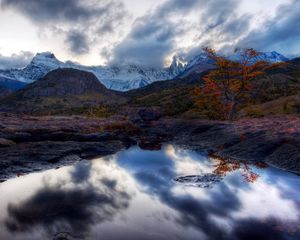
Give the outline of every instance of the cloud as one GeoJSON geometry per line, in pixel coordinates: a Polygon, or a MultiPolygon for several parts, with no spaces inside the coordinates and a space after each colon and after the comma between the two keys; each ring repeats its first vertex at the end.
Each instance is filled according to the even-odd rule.
{"type": "Polygon", "coordinates": [[[33,56],[33,53],[27,51],[23,51],[17,54],[13,54],[10,56],[4,56],[0,54],[0,69],[1,69],[20,68],[25,67],[31,60],[33,56]]]}
{"type": "Polygon", "coordinates": [[[295,0],[289,4],[286,4],[279,7],[275,16],[271,19],[266,22],[263,26],[259,26],[252,31],[245,37],[236,44],[241,47],[251,47],[255,48],[259,50],[274,50],[281,51],[287,53],[295,53],[296,50],[299,54],[300,28],[300,1],[295,0]]]}
{"type": "Polygon", "coordinates": [[[295,0],[291,4],[281,5],[278,9],[275,17],[271,18],[258,12],[245,11],[241,13],[241,1],[235,0],[212,0],[208,1],[200,0],[190,0],[186,1],[174,0],[168,0],[160,5],[155,9],[146,13],[146,15],[136,20],[133,25],[131,31],[124,40],[120,42],[112,52],[111,63],[126,63],[141,64],[155,67],[164,65],[166,58],[170,58],[175,54],[184,57],[188,59],[198,54],[203,47],[212,47],[225,53],[231,53],[236,47],[243,48],[251,47],[261,51],[273,50],[285,53],[299,51],[300,29],[300,17],[299,13],[300,9],[300,2],[295,0]]]}
{"type": "Polygon", "coordinates": [[[72,31],[67,34],[66,41],[69,45],[71,52],[78,55],[85,54],[89,52],[89,44],[86,35],[83,34],[79,32],[73,31],[72,31]]]}
{"type": "Polygon", "coordinates": [[[39,27],[42,36],[46,34],[60,35],[64,38],[70,52],[76,55],[81,55],[85,53],[89,53],[93,45],[106,42],[113,36],[119,34],[123,23],[129,16],[124,4],[118,0],[86,0],[88,1],[73,0],[0,0],[2,9],[12,9],[27,17],[35,25],[39,27]]]}
{"type": "Polygon", "coordinates": [[[125,7],[124,0],[88,0],[84,1],[74,0],[0,0],[2,9],[11,9],[25,16],[38,26],[43,36],[48,37],[49,33],[62,39],[68,50],[75,55],[80,55],[97,52],[111,64],[138,64],[153,67],[164,66],[167,59],[171,60],[173,55],[185,56],[189,58],[199,53],[202,47],[210,46],[225,52],[231,51],[237,47],[241,48],[252,47],[260,51],[273,50],[290,54],[299,52],[300,29],[299,25],[300,19],[300,1],[292,0],[289,4],[281,5],[274,17],[265,11],[242,9],[246,0],[164,0],[155,8],[147,11],[143,16],[139,17],[133,22],[129,13],[125,7]]]}
{"type": "Polygon", "coordinates": [[[54,187],[49,187],[48,181],[44,186],[28,199],[18,204],[10,204],[7,209],[8,215],[5,224],[8,230],[13,233],[31,231],[38,226],[42,226],[48,232],[52,235],[53,231],[57,232],[69,230],[72,234],[79,235],[83,235],[91,229],[94,224],[112,220],[116,214],[126,209],[129,205],[131,198],[127,192],[122,190],[118,190],[116,186],[117,182],[113,180],[109,180],[105,178],[101,179],[96,185],[91,185],[87,176],[76,176],[75,184],[77,183],[74,188],[70,188],[66,187],[66,182],[59,184],[54,187]],[[80,182],[83,186],[79,186],[80,182]]]}
{"type": "Polygon", "coordinates": [[[176,35],[181,29],[176,28],[170,23],[163,22],[159,22],[156,18],[147,16],[138,20],[137,21],[130,34],[126,39],[113,50],[114,51],[113,62],[116,63],[126,63],[144,65],[155,67],[164,65],[163,64],[166,56],[173,48],[175,44],[173,40],[176,35]]]}
{"type": "Polygon", "coordinates": [[[37,23],[48,23],[49,21],[53,22],[68,21],[84,21],[89,20],[95,16],[101,14],[105,12],[105,6],[96,6],[95,3],[91,4],[82,4],[82,1],[78,0],[25,0],[27,1],[19,0],[2,0],[1,4],[3,8],[13,8],[19,11],[23,14],[27,16],[32,20],[37,23]]]}
{"type": "MultiPolygon", "coordinates": [[[[233,16],[235,16],[235,11],[239,3],[237,0],[214,0],[208,1],[200,0],[189,0],[185,1],[175,0],[169,0],[149,12],[144,16],[136,20],[128,36],[113,50],[112,59],[111,63],[129,63],[146,65],[155,67],[164,65],[166,57],[181,51],[180,47],[187,37],[194,38],[192,45],[193,49],[206,43],[216,39],[215,35],[213,31],[217,32],[216,30],[224,25],[229,21],[233,21],[233,16]]],[[[233,22],[232,26],[228,26],[228,30],[237,31],[239,30],[233,27],[233,22]]]]}

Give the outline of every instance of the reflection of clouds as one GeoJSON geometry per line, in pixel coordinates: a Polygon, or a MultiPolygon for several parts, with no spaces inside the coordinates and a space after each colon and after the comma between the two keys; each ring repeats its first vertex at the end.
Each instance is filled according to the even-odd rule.
{"type": "MultiPolygon", "coordinates": [[[[118,159],[124,167],[131,171],[138,182],[152,195],[158,196],[161,202],[165,203],[169,207],[177,211],[180,214],[176,221],[184,226],[193,226],[204,232],[209,239],[248,239],[246,236],[253,236],[249,239],[269,239],[275,232],[262,221],[262,217],[266,222],[275,218],[289,219],[297,221],[298,210],[293,200],[287,200],[282,197],[282,193],[274,186],[270,186],[266,183],[260,184],[251,184],[245,181],[239,171],[230,173],[223,182],[217,185],[212,190],[192,188],[192,190],[177,185],[169,180],[177,174],[195,174],[195,171],[204,172],[208,172],[214,169],[212,164],[207,162],[208,160],[201,161],[202,156],[192,155],[190,151],[177,149],[169,145],[165,150],[161,152],[162,166],[142,161],[149,157],[147,152],[139,152],[137,160],[131,153],[131,157],[118,159]],[[168,171],[169,175],[163,176],[155,174],[165,167],[169,167],[168,171]],[[243,230],[243,223],[248,224],[245,233],[243,230]],[[266,226],[266,232],[262,233],[259,231],[266,226]],[[166,164],[169,160],[173,164],[166,164]],[[286,205],[284,208],[278,207],[286,205]]],[[[285,239],[284,235],[278,234],[275,239],[285,239]]]]}
{"type": "MultiPolygon", "coordinates": [[[[153,152],[145,152],[137,149],[138,154],[133,154],[133,151],[125,152],[121,155],[119,155],[118,162],[124,167],[130,171],[143,188],[147,190],[148,193],[153,194],[159,197],[159,200],[171,208],[176,210],[179,215],[175,221],[183,226],[194,226],[199,230],[204,232],[204,235],[211,236],[215,239],[222,239],[223,231],[210,220],[208,213],[211,212],[217,212],[222,215],[226,215],[225,211],[231,211],[236,209],[239,205],[236,198],[226,187],[220,188],[220,192],[216,192],[214,197],[209,201],[202,201],[190,195],[176,194],[172,190],[175,184],[172,180],[177,174],[175,170],[176,162],[167,151],[153,152]],[[224,209],[219,207],[218,202],[220,202],[226,205],[224,209]],[[169,174],[163,176],[159,173],[165,172],[169,174]],[[161,165],[156,159],[161,159],[161,165]],[[166,172],[165,168],[169,168],[166,172]]],[[[202,163],[195,161],[195,165],[199,165],[202,163]]]]}
{"type": "Polygon", "coordinates": [[[252,185],[244,180],[240,171],[230,172],[223,181],[217,184],[211,189],[205,189],[180,185],[171,180],[180,174],[192,175],[199,171],[208,173],[214,170],[213,162],[197,153],[187,150],[182,150],[176,147],[168,146],[160,151],[144,151],[136,147],[131,148],[115,155],[88,162],[81,162],[71,167],[59,169],[48,174],[37,174],[32,177],[37,187],[26,199],[20,195],[23,200],[9,205],[6,220],[6,225],[12,233],[28,230],[33,232],[40,228],[51,234],[61,231],[70,231],[75,234],[89,235],[91,239],[131,239],[206,239],[211,240],[270,239],[299,239],[299,233],[293,236],[275,232],[270,223],[274,220],[287,221],[297,223],[299,211],[294,194],[300,192],[299,177],[292,178],[292,188],[290,187],[291,175],[274,173],[272,169],[261,170],[262,177],[252,185]],[[294,196],[291,200],[288,196],[294,196]]]}
{"type": "Polygon", "coordinates": [[[81,183],[86,181],[90,178],[91,170],[91,163],[87,161],[81,161],[76,164],[74,168],[72,168],[70,174],[74,183],[81,183]]]}
{"type": "Polygon", "coordinates": [[[236,194],[238,196],[242,206],[241,210],[235,213],[234,216],[237,218],[249,218],[262,219],[275,218],[281,220],[288,220],[295,221],[299,220],[299,212],[297,206],[293,200],[287,199],[283,197],[279,189],[271,185],[267,184],[263,181],[258,181],[257,183],[252,185],[250,190],[239,189],[236,194]]]}
{"type": "Polygon", "coordinates": [[[47,183],[46,178],[42,178],[45,184],[30,197],[28,199],[17,204],[8,204],[8,216],[6,220],[6,225],[10,232],[14,232],[33,231],[36,227],[41,227],[48,230],[49,234],[53,234],[60,231],[69,231],[75,235],[87,233],[93,225],[106,221],[112,220],[115,215],[128,207],[131,197],[126,190],[128,188],[118,179],[112,179],[109,173],[109,169],[102,168],[101,175],[88,172],[97,169],[98,166],[91,165],[85,161],[76,165],[69,170],[70,175],[65,175],[58,180],[55,184],[52,178],[51,183],[47,183]],[[80,181],[80,185],[76,184],[80,181]]]}
{"type": "Polygon", "coordinates": [[[185,150],[171,145],[168,145],[165,149],[166,154],[171,158],[173,162],[174,162],[176,175],[184,175],[193,173],[194,174],[199,174],[211,172],[213,170],[213,166],[211,162],[205,157],[194,152],[189,150],[185,150]]]}

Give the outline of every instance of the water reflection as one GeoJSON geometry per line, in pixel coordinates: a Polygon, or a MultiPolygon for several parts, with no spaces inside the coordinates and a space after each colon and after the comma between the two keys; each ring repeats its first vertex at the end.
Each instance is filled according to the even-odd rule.
{"type": "Polygon", "coordinates": [[[211,239],[300,239],[300,199],[299,195],[300,180],[298,176],[259,164],[251,164],[247,162],[232,162],[221,159],[212,159],[194,151],[185,150],[172,146],[164,146],[161,150],[151,151],[134,147],[110,157],[103,158],[88,162],[84,161],[72,166],[29,175],[0,184],[0,222],[0,239],[53,239],[54,235],[66,234],[66,238],[73,239],[211,239]],[[208,181],[209,188],[191,186],[189,176],[199,176],[198,181],[202,181],[207,176],[218,176],[221,181],[208,181]],[[177,183],[174,179],[187,176],[188,182],[177,183]]]}

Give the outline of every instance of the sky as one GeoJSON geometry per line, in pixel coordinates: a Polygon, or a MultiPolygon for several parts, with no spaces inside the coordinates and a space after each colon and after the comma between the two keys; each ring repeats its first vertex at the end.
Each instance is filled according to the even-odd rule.
{"type": "Polygon", "coordinates": [[[203,47],[211,47],[221,52],[229,53],[238,48],[253,48],[259,51],[277,51],[289,57],[300,56],[300,0],[150,0],[25,0],[0,0],[0,69],[25,66],[37,52],[49,51],[54,53],[58,59],[65,61],[70,60],[86,65],[129,64],[136,64],[154,67],[167,66],[175,55],[188,59],[200,52],[203,47]]]}

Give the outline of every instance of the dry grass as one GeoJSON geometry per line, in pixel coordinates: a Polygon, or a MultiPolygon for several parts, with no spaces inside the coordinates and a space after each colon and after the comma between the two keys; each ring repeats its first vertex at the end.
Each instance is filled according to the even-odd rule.
{"type": "Polygon", "coordinates": [[[240,116],[245,117],[260,117],[272,115],[279,115],[292,114],[296,114],[294,115],[300,114],[300,94],[296,95],[286,97],[282,97],[276,100],[268,102],[262,104],[254,105],[248,107],[240,111],[240,116]]]}

